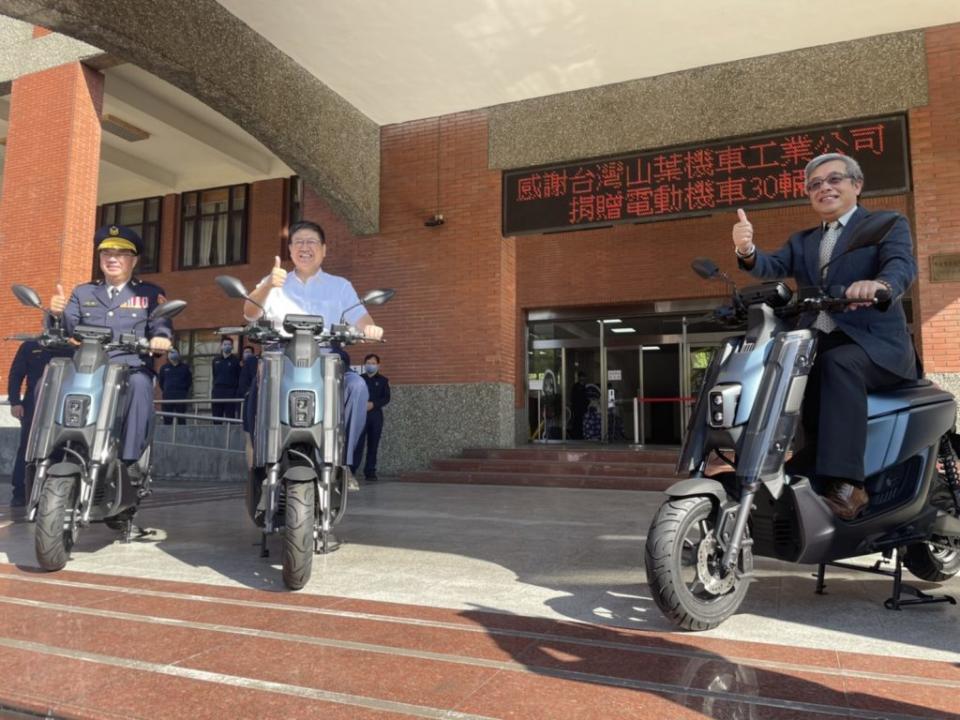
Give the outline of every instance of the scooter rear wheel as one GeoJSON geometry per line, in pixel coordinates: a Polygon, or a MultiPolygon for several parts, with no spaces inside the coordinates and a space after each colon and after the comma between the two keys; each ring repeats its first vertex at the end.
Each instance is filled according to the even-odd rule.
{"type": "Polygon", "coordinates": [[[75,476],[60,477],[52,476],[45,479],[37,509],[35,533],[35,551],[38,562],[45,571],[56,571],[62,569],[67,563],[78,533],[76,513],[76,494],[79,484],[79,478],[75,476]]]}
{"type": "Polygon", "coordinates": [[[943,582],[952,578],[960,571],[960,551],[942,549],[927,543],[914,543],[906,548],[904,563],[910,572],[919,579],[931,582],[943,582]]]}
{"type": "Polygon", "coordinates": [[[286,487],[285,527],[284,531],[282,563],[284,584],[291,590],[299,590],[310,580],[314,548],[315,503],[315,482],[287,482],[286,487]]]}
{"type": "Polygon", "coordinates": [[[700,496],[672,499],[661,505],[648,532],[645,550],[646,576],[655,602],[666,617],[677,626],[689,630],[707,630],[718,626],[738,609],[746,594],[749,582],[741,576],[752,573],[753,561],[749,544],[742,548],[736,574],[721,572],[722,551],[715,539],[715,510],[711,498],[700,496]]]}

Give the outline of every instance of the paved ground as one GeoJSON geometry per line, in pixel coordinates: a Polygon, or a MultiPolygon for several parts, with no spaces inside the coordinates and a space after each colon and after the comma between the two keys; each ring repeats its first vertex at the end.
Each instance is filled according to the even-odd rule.
{"type": "MultiPolygon", "coordinates": [[[[763,560],[742,611],[714,632],[696,634],[672,632],[650,599],[641,564],[644,534],[661,496],[654,493],[382,482],[352,495],[340,551],[315,559],[313,581],[301,593],[285,593],[280,579],[278,538],[271,540],[272,558],[258,558],[258,534],[246,518],[239,488],[227,484],[162,485],[141,512],[141,520],[157,534],[128,545],[113,544],[113,534],[102,526],[85,531],[67,570],[51,575],[34,570],[32,527],[6,512],[0,518],[0,667],[17,669],[0,674],[0,704],[63,717],[332,717],[695,718],[960,718],[960,606],[937,605],[890,612],[881,607],[890,590],[888,580],[838,570],[828,574],[828,595],[813,595],[812,569],[763,560]]],[[[945,586],[960,598],[960,579],[945,586]]]]}

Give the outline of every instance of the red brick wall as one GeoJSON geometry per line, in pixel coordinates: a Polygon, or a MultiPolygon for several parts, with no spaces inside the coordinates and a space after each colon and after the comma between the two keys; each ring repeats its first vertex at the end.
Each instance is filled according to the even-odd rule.
{"type": "MultiPolygon", "coordinates": [[[[103,93],[103,75],[75,62],[22,77],[13,82],[2,196],[0,200],[0,293],[0,338],[16,332],[36,331],[41,321],[40,313],[23,309],[9,294],[9,285],[16,281],[34,287],[47,304],[59,279],[67,289],[90,278],[92,255],[90,248],[94,231],[101,131],[99,119],[103,93]]],[[[6,372],[17,344],[2,341],[0,359],[0,392],[5,393],[6,372]]]]}
{"type": "Polygon", "coordinates": [[[179,195],[167,195],[163,202],[159,273],[143,275],[144,279],[161,285],[169,299],[186,299],[190,305],[174,322],[177,330],[213,328],[217,326],[243,324],[242,303],[226,297],[213,280],[217,275],[226,274],[238,277],[250,288],[269,272],[282,245],[281,235],[285,228],[284,205],[284,179],[275,179],[253,183],[249,186],[248,245],[248,264],[224,267],[178,270],[179,258],[179,195]]]}
{"type": "MultiPolygon", "coordinates": [[[[443,117],[439,129],[436,118],[382,128],[381,140],[381,232],[374,236],[355,237],[313,193],[307,193],[303,215],[324,225],[329,245],[326,271],[349,277],[360,294],[375,287],[395,287],[398,296],[387,305],[370,309],[373,318],[385,328],[386,345],[372,347],[383,359],[385,373],[396,383],[437,383],[514,382],[516,356],[515,271],[514,242],[500,237],[500,173],[487,168],[487,117],[482,111],[443,117]],[[427,228],[423,222],[439,208],[446,221],[441,227],[427,228]],[[438,146],[440,191],[437,203],[438,146]]],[[[370,347],[353,349],[352,356],[358,362],[370,347]]]]}
{"type": "Polygon", "coordinates": [[[920,286],[919,299],[922,318],[921,344],[925,370],[929,372],[960,372],[960,282],[930,283],[930,255],[942,253],[960,253],[960,24],[927,30],[925,34],[928,72],[929,104],[925,107],[913,109],[909,115],[920,286]]]}

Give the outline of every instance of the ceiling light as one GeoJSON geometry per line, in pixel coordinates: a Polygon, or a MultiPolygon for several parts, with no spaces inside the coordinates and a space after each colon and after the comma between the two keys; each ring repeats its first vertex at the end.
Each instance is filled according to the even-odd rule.
{"type": "Polygon", "coordinates": [[[616,328],[611,328],[611,332],[620,334],[627,333],[635,333],[636,329],[632,327],[620,327],[616,328]]]}
{"type": "Polygon", "coordinates": [[[658,351],[661,349],[660,346],[643,346],[642,349],[644,351],[658,351]]]}
{"type": "Polygon", "coordinates": [[[601,320],[605,324],[618,324],[622,322],[622,320],[621,319],[611,318],[612,319],[607,319],[601,320]]]}

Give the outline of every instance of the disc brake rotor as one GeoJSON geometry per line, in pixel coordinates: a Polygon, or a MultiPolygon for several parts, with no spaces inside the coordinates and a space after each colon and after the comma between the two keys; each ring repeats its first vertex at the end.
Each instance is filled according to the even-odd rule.
{"type": "Polygon", "coordinates": [[[714,595],[723,595],[730,591],[733,587],[736,579],[734,570],[723,575],[719,574],[722,564],[722,555],[719,551],[715,537],[712,531],[701,540],[698,548],[697,563],[697,570],[698,578],[706,591],[714,595]]]}

